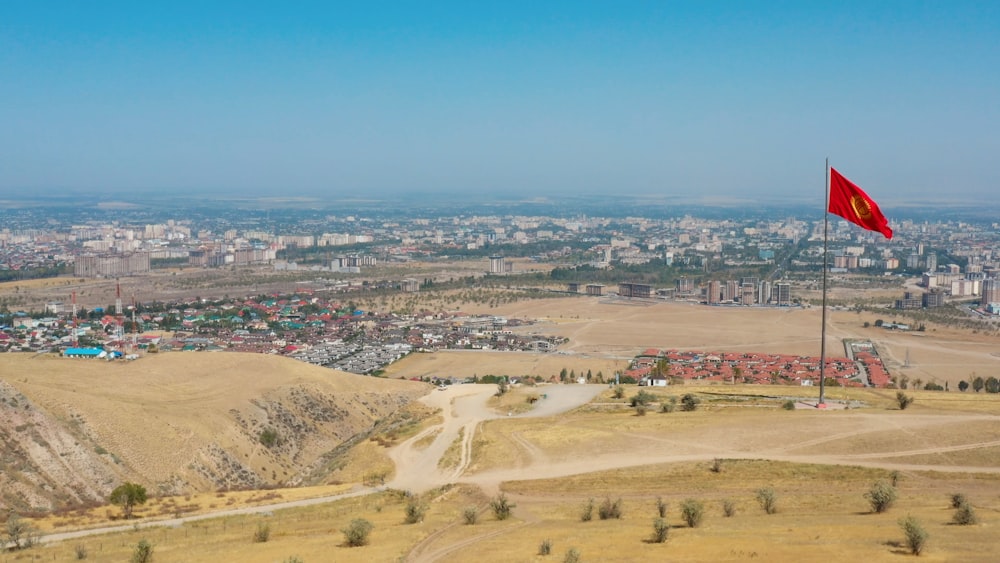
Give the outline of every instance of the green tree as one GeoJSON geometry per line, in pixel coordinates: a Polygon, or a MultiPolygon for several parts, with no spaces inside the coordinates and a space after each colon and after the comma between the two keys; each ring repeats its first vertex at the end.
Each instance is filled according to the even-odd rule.
{"type": "Polygon", "coordinates": [[[965,392],[969,387],[969,383],[967,381],[963,380],[958,383],[958,387],[961,392],[965,392]]]}
{"type": "Polygon", "coordinates": [[[972,382],[972,386],[973,390],[977,393],[983,389],[985,385],[985,380],[980,376],[976,376],[972,382]]]}
{"type": "Polygon", "coordinates": [[[129,482],[125,482],[113,490],[109,498],[110,502],[121,507],[124,519],[131,519],[133,516],[133,510],[135,506],[144,504],[147,500],[147,493],[145,488],[141,485],[129,482]]]}
{"type": "Polygon", "coordinates": [[[984,384],[985,390],[989,393],[1000,393],[1000,381],[995,377],[991,376],[985,380],[984,384]]]}

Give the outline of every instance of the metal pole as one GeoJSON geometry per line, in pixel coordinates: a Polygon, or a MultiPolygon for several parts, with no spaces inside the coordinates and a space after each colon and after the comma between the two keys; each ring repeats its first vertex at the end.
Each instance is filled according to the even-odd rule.
{"type": "Polygon", "coordinates": [[[823,210],[824,222],[824,230],[822,268],[822,313],[820,371],[820,390],[817,408],[825,408],[825,371],[827,308],[827,280],[828,260],[827,256],[828,250],[828,215],[830,191],[830,183],[829,160],[827,157],[825,165],[825,205],[823,210]]]}

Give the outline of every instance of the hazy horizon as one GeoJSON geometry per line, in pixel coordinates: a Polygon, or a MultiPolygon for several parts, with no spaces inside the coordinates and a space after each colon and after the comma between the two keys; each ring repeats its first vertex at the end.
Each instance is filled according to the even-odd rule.
{"type": "Polygon", "coordinates": [[[670,2],[629,4],[573,3],[367,7],[308,3],[295,6],[191,3],[99,5],[49,2],[0,5],[0,122],[0,199],[91,194],[140,196],[160,191],[179,195],[391,199],[400,195],[496,194],[500,200],[626,194],[630,197],[683,198],[698,202],[808,202],[822,197],[824,157],[884,205],[996,199],[1000,173],[993,164],[1000,126],[1000,5],[964,2],[921,4],[906,2],[810,4],[670,2]]]}

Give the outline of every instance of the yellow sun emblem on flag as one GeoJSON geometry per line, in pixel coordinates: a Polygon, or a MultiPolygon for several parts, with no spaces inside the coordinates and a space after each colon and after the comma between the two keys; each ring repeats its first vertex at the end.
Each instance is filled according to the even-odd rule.
{"type": "Polygon", "coordinates": [[[869,219],[872,215],[871,208],[866,199],[859,195],[856,194],[851,197],[850,202],[852,208],[856,215],[862,219],[869,219]]]}

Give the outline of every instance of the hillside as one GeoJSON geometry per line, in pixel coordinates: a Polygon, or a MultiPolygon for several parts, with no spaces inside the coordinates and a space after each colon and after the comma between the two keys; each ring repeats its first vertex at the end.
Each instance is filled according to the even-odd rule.
{"type": "Polygon", "coordinates": [[[147,356],[130,363],[63,359],[55,356],[0,355],[0,491],[0,509],[46,509],[103,497],[124,479],[145,483],[151,492],[172,493],[277,485],[296,485],[306,479],[323,460],[322,456],[353,436],[364,432],[428,390],[423,384],[358,376],[272,356],[228,353],[173,353],[147,356]]]}

